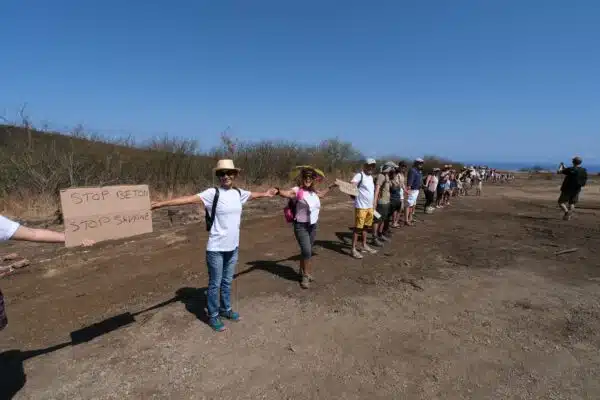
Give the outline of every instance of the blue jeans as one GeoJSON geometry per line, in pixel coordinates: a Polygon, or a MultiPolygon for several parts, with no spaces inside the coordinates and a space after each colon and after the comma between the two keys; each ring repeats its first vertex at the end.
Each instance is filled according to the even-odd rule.
{"type": "Polygon", "coordinates": [[[238,248],[234,249],[236,250],[223,252],[217,251],[206,251],[206,260],[208,268],[209,280],[207,295],[207,301],[208,315],[210,319],[218,317],[219,312],[226,312],[231,310],[231,286],[233,279],[235,268],[238,258],[238,248]],[[219,299],[219,290],[220,292],[220,302],[219,299]]]}

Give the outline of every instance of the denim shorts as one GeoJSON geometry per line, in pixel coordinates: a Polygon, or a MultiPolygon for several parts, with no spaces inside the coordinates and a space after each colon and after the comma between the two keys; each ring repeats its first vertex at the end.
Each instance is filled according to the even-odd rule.
{"type": "Polygon", "coordinates": [[[317,228],[317,224],[304,223],[298,222],[294,222],[293,228],[295,236],[300,248],[301,254],[302,259],[306,260],[312,258],[312,250],[316,237],[317,228]]]}

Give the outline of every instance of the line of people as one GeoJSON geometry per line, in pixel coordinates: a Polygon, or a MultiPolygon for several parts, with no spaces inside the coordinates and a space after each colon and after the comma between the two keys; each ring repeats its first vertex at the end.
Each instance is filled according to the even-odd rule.
{"type": "MultiPolygon", "coordinates": [[[[300,265],[301,287],[308,288],[313,280],[311,262],[321,208],[321,201],[337,184],[318,190],[317,185],[324,180],[325,174],[318,168],[309,165],[296,167],[291,174],[297,185],[289,189],[271,188],[264,192],[251,192],[235,187],[234,183],[241,170],[230,160],[219,160],[213,171],[220,184],[193,195],[152,203],[152,209],[190,204],[202,205],[205,210],[206,227],[209,233],[206,248],[206,262],[209,276],[207,310],[210,326],[216,331],[222,331],[226,328],[222,320],[239,321],[241,317],[231,304],[231,288],[239,253],[241,215],[244,204],[249,201],[280,196],[288,201],[285,211],[286,219],[293,225],[293,232],[300,249],[300,265]]],[[[357,189],[357,194],[354,198],[354,229],[351,255],[361,260],[363,253],[373,254],[377,252],[371,245],[378,247],[391,240],[390,230],[404,225],[413,227],[415,210],[421,189],[425,187],[426,209],[433,204],[432,192],[436,192],[439,200],[450,196],[456,179],[449,165],[441,171],[435,170],[424,178],[423,173],[424,160],[417,158],[410,167],[403,163],[386,162],[378,170],[375,159],[366,159],[362,168],[350,181],[357,189]],[[440,187],[444,188],[440,197],[440,187]],[[372,235],[370,243],[367,238],[372,235]]],[[[51,242],[65,242],[64,233],[22,227],[15,222],[0,216],[0,240],[16,239],[51,242]]],[[[0,324],[6,325],[3,303],[0,324]]],[[[92,245],[94,241],[86,240],[82,244],[86,246],[92,245]]]]}

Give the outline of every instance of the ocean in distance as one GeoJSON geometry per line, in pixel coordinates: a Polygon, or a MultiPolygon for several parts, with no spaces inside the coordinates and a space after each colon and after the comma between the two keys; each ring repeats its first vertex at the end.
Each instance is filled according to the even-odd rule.
{"type": "MultiPolygon", "coordinates": [[[[466,165],[487,165],[491,168],[506,171],[518,171],[524,168],[533,168],[534,166],[538,166],[545,170],[556,171],[558,167],[558,164],[541,163],[507,162],[483,162],[479,161],[475,162],[468,161],[463,163],[466,165]]],[[[600,164],[586,164],[584,159],[583,165],[589,173],[600,173],[600,164]]],[[[570,160],[565,160],[565,165],[570,165],[570,160]]]]}

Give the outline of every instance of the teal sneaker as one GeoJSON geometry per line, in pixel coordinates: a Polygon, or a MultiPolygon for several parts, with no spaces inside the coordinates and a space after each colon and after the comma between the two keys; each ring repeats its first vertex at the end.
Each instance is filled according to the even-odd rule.
{"type": "Polygon", "coordinates": [[[226,328],[225,326],[219,317],[214,317],[209,320],[209,324],[212,329],[218,332],[221,332],[225,330],[226,328]]]}
{"type": "Polygon", "coordinates": [[[238,313],[231,310],[223,312],[220,312],[220,316],[227,319],[232,321],[237,322],[241,319],[239,314],[238,313]]]}

